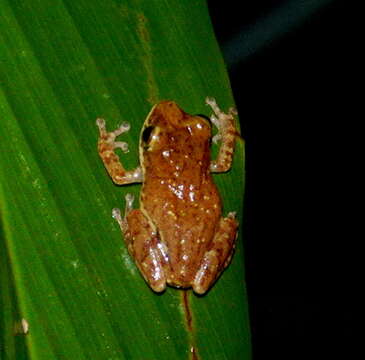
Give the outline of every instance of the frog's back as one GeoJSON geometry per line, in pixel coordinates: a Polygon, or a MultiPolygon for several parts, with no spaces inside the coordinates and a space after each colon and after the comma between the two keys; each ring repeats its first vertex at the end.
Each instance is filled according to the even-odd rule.
{"type": "Polygon", "coordinates": [[[190,286],[193,279],[199,267],[203,257],[210,245],[212,240],[221,215],[221,205],[219,195],[217,189],[210,176],[204,179],[198,188],[189,182],[176,182],[168,181],[161,184],[161,180],[148,183],[147,186],[153,188],[159,196],[152,202],[147,202],[143,207],[146,214],[158,230],[161,241],[166,245],[169,259],[169,265],[167,279],[168,283],[173,285],[186,287],[190,286]]]}

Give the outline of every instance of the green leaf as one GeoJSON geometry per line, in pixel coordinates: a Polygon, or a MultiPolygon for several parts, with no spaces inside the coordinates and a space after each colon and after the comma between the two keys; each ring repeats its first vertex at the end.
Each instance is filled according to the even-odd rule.
{"type": "MultiPolygon", "coordinates": [[[[224,64],[213,33],[205,1],[78,0],[3,0],[0,4],[0,259],[1,263],[0,306],[0,359],[250,359],[250,338],[244,277],[242,239],[238,238],[238,247],[231,265],[207,294],[199,297],[190,292],[169,288],[161,295],[154,294],[143,280],[128,253],[117,225],[111,217],[111,208],[124,206],[123,196],[128,192],[138,193],[141,186],[116,187],[108,177],[96,151],[97,131],[94,120],[102,115],[111,129],[124,121],[132,123],[131,131],[122,138],[129,143],[130,151],[122,160],[130,168],[137,164],[139,130],[152,105],[163,99],[173,99],[188,113],[210,115],[203,101],[207,95],[215,97],[225,111],[234,104],[224,64]],[[21,335],[20,320],[25,319],[29,325],[29,332],[21,335]]],[[[224,202],[224,212],[237,211],[241,220],[244,182],[243,142],[238,140],[233,168],[229,173],[214,176],[224,202]]]]}

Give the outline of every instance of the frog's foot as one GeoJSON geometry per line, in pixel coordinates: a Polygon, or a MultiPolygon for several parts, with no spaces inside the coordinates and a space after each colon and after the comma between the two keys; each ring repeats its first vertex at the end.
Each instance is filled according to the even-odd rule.
{"type": "Polygon", "coordinates": [[[212,141],[215,143],[221,142],[221,144],[217,159],[217,160],[211,162],[210,169],[213,172],[224,172],[229,170],[231,166],[233,155],[235,142],[235,138],[238,134],[235,125],[235,115],[237,115],[237,111],[233,108],[229,109],[228,113],[224,113],[218,106],[214,98],[208,97],[206,99],[206,104],[212,108],[213,112],[210,118],[211,122],[217,127],[218,133],[213,137],[212,141]]]}
{"type": "Polygon", "coordinates": [[[123,233],[127,232],[128,230],[127,216],[133,209],[134,195],[129,193],[125,196],[126,203],[124,215],[124,217],[122,217],[121,212],[119,208],[113,208],[112,212],[112,216],[118,223],[123,233]]]}
{"type": "Polygon", "coordinates": [[[134,196],[128,193],[125,198],[126,204],[124,217],[122,217],[119,209],[113,209],[113,216],[118,222],[122,231],[129,253],[135,259],[136,264],[149,286],[156,292],[161,292],[165,290],[166,286],[166,278],[165,274],[168,266],[168,258],[166,246],[162,244],[156,232],[149,223],[147,219],[139,209],[133,209],[134,196]]]}
{"type": "Polygon", "coordinates": [[[96,125],[98,126],[99,130],[98,151],[109,174],[114,182],[121,185],[129,183],[142,182],[142,172],[140,167],[130,171],[126,171],[120,161],[119,156],[115,153],[115,149],[121,149],[124,153],[128,153],[128,143],[121,141],[115,141],[116,137],[129,131],[130,127],[129,123],[124,123],[115,130],[111,132],[107,132],[104,119],[98,118],[96,121],[96,125]]]}
{"type": "Polygon", "coordinates": [[[118,148],[119,148],[125,153],[129,151],[128,148],[128,144],[125,142],[115,142],[116,137],[130,130],[130,124],[128,123],[124,123],[120,125],[117,129],[111,132],[106,132],[105,120],[99,117],[96,121],[96,125],[98,126],[99,130],[100,137],[99,141],[102,141],[104,145],[109,145],[109,147],[113,149],[118,148]]]}
{"type": "Polygon", "coordinates": [[[229,264],[233,254],[234,253],[235,243],[237,236],[238,223],[235,217],[235,213],[231,212],[226,218],[221,218],[217,231],[212,242],[211,246],[204,256],[200,267],[195,276],[192,286],[194,291],[198,294],[204,294],[212,285],[223,271],[229,264]]]}

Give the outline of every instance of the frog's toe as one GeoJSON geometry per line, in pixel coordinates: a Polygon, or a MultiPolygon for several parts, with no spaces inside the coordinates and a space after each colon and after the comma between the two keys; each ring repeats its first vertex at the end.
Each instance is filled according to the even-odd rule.
{"type": "Polygon", "coordinates": [[[116,141],[118,142],[114,142],[114,148],[119,148],[125,153],[127,153],[129,151],[128,147],[128,143],[121,141],[116,141]]]}
{"type": "Polygon", "coordinates": [[[130,193],[127,193],[125,197],[126,204],[125,209],[125,213],[127,214],[133,209],[134,195],[130,193]]]}
{"type": "Polygon", "coordinates": [[[163,292],[166,288],[166,283],[165,281],[162,281],[158,282],[154,284],[150,284],[150,288],[151,287],[153,291],[158,293],[163,292]]]}
{"type": "Polygon", "coordinates": [[[97,118],[96,120],[96,124],[99,130],[100,137],[103,139],[107,137],[106,124],[105,120],[102,118],[97,118]]]}
{"type": "Polygon", "coordinates": [[[121,135],[121,134],[129,131],[130,129],[130,124],[126,122],[124,123],[123,123],[113,132],[115,136],[117,136],[121,135]]]}
{"type": "Polygon", "coordinates": [[[217,106],[216,100],[213,97],[207,96],[205,100],[206,104],[212,107],[217,106]]]}
{"type": "Polygon", "coordinates": [[[128,225],[126,219],[122,217],[121,212],[119,208],[113,208],[112,212],[112,216],[118,223],[123,233],[127,231],[128,229],[128,225]]]}
{"type": "Polygon", "coordinates": [[[105,129],[105,120],[102,118],[97,118],[96,121],[96,125],[97,125],[99,129],[105,129]]]}
{"type": "Polygon", "coordinates": [[[121,212],[119,208],[113,208],[112,211],[112,217],[119,222],[120,219],[121,221],[121,212]]]}
{"type": "Polygon", "coordinates": [[[230,107],[228,111],[228,114],[232,116],[238,115],[238,112],[236,108],[234,107],[230,107]]]}
{"type": "Polygon", "coordinates": [[[219,133],[217,133],[217,134],[213,136],[212,141],[215,145],[216,144],[222,139],[222,135],[219,133]]]}

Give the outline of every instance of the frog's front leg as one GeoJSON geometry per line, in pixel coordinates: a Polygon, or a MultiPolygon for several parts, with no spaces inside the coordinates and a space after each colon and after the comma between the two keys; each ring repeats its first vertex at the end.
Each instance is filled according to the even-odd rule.
{"type": "Polygon", "coordinates": [[[234,251],[237,235],[238,223],[235,217],[235,213],[231,212],[226,218],[221,217],[217,230],[210,246],[206,252],[194,279],[192,287],[197,294],[204,294],[211,286],[228,265],[230,261],[234,251]]]}
{"type": "Polygon", "coordinates": [[[140,167],[130,171],[125,170],[118,156],[115,152],[115,148],[120,148],[124,153],[128,152],[128,144],[124,142],[115,141],[116,137],[129,130],[131,126],[127,123],[123,124],[113,132],[106,132],[105,120],[100,118],[95,121],[99,129],[98,150],[100,156],[103,161],[104,165],[112,179],[114,183],[121,185],[131,183],[142,182],[143,180],[142,172],[140,167]]]}
{"type": "Polygon", "coordinates": [[[216,160],[211,161],[210,168],[211,171],[216,173],[228,171],[231,167],[233,156],[235,144],[235,137],[239,134],[235,126],[235,122],[234,115],[237,115],[236,109],[232,108],[229,109],[228,113],[223,113],[218,106],[214,98],[206,97],[206,104],[212,108],[213,112],[210,118],[212,122],[217,128],[218,132],[213,138],[214,144],[221,140],[221,144],[218,155],[216,160]]]}
{"type": "Polygon", "coordinates": [[[158,235],[141,210],[132,208],[134,197],[130,194],[126,194],[126,206],[124,218],[122,217],[119,209],[113,209],[113,216],[118,222],[122,231],[129,253],[135,260],[136,264],[144,278],[152,289],[157,292],[162,292],[166,287],[166,275],[168,264],[168,258],[166,246],[160,240],[158,235]]]}

